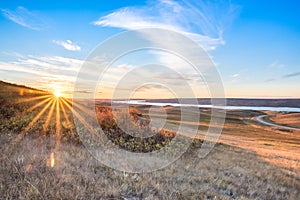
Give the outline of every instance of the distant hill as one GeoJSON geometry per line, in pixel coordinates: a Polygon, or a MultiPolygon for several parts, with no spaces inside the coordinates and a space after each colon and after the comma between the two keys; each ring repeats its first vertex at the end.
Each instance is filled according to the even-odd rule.
{"type": "Polygon", "coordinates": [[[1,91],[6,89],[10,89],[17,90],[24,89],[30,91],[28,90],[39,92],[45,92],[45,91],[30,87],[24,85],[20,85],[6,82],[0,80],[0,86],[1,90],[0,88],[1,91]]]}

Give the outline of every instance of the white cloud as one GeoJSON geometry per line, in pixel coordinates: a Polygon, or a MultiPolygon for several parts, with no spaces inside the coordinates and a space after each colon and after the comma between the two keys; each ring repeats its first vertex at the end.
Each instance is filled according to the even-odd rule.
{"type": "MultiPolygon", "coordinates": [[[[211,69],[214,65],[210,58],[205,52],[201,52],[198,46],[193,43],[188,43],[185,37],[190,38],[205,50],[210,51],[215,50],[219,45],[224,45],[223,34],[224,30],[229,26],[236,15],[237,7],[233,6],[229,0],[212,1],[210,0],[191,0],[187,1],[183,0],[156,0],[148,2],[146,6],[125,7],[115,11],[96,20],[92,24],[103,27],[113,27],[128,30],[137,30],[140,36],[154,46],[159,47],[162,51],[153,51],[148,52],[150,57],[142,56],[141,62],[139,65],[150,64],[156,64],[165,66],[182,76],[170,76],[170,73],[158,68],[156,73],[152,70],[142,70],[134,76],[144,81],[151,74],[160,80],[168,83],[172,85],[179,85],[185,80],[193,89],[195,85],[201,87],[207,83],[213,84],[218,79],[215,76],[215,71],[211,69]],[[156,28],[167,29],[181,34],[181,35],[172,33],[153,30],[143,30],[143,28],[156,28]],[[184,58],[190,62],[197,63],[197,70],[183,59],[184,58]],[[171,53],[175,51],[176,55],[171,53]],[[200,71],[201,75],[197,72],[200,71]]],[[[133,40],[137,37],[134,33],[133,37],[116,45],[116,49],[120,45],[127,45],[127,42],[133,40]]],[[[130,86],[130,79],[128,83],[130,86]]]]}
{"type": "Polygon", "coordinates": [[[18,82],[21,77],[16,77],[16,74],[22,74],[21,79],[23,80],[22,82],[31,84],[29,86],[35,87],[39,89],[44,89],[51,90],[54,85],[63,87],[63,88],[72,90],[73,85],[75,82],[77,74],[81,66],[84,61],[75,59],[57,56],[46,57],[30,56],[23,56],[12,62],[0,62],[0,67],[1,75],[0,79],[4,79],[13,81],[18,82]]]}
{"type": "Polygon", "coordinates": [[[67,50],[72,51],[80,51],[81,49],[81,47],[75,44],[70,40],[62,41],[57,40],[53,40],[53,43],[58,45],[61,46],[67,50]]]}
{"type": "Polygon", "coordinates": [[[15,23],[27,28],[34,30],[41,30],[46,28],[49,26],[44,17],[41,16],[38,12],[34,12],[30,11],[23,7],[20,6],[15,9],[17,10],[1,9],[2,14],[8,19],[14,22],[15,23]]]}
{"type": "Polygon", "coordinates": [[[131,30],[146,28],[160,28],[167,29],[179,32],[191,38],[197,42],[207,50],[214,50],[217,46],[225,43],[223,40],[223,34],[224,30],[232,21],[236,14],[236,8],[228,1],[220,1],[213,3],[208,0],[172,1],[174,0],[157,0],[149,3],[145,6],[133,7],[126,7],[118,10],[100,18],[92,23],[95,25],[113,27],[131,30]]]}
{"type": "Polygon", "coordinates": [[[16,61],[10,63],[13,64],[17,66],[22,66],[27,68],[25,69],[38,69],[41,71],[45,71],[55,73],[59,73],[63,74],[70,73],[78,72],[79,69],[83,61],[75,59],[58,56],[51,56],[47,57],[43,56],[39,57],[40,56],[28,56],[24,58],[20,58],[16,61]]]}

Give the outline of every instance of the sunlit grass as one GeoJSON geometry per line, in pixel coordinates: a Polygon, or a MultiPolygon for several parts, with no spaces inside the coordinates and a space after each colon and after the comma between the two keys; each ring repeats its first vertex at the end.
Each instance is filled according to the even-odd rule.
{"type": "MultiPolygon", "coordinates": [[[[32,102],[34,104],[23,112],[23,114],[29,113],[33,113],[37,108],[41,107],[41,109],[17,136],[13,140],[6,148],[4,152],[7,155],[14,147],[16,145],[22,140],[29,130],[33,128],[36,123],[45,115],[46,117],[42,127],[43,129],[42,134],[46,135],[50,122],[55,115],[55,123],[56,129],[55,133],[56,137],[55,143],[55,151],[58,153],[60,149],[61,137],[61,117],[60,113],[61,109],[69,127],[71,123],[65,108],[65,103],[66,101],[60,92],[56,92],[52,94],[48,94],[40,96],[25,98],[16,101],[16,103],[32,102]]],[[[48,162],[48,166],[54,167],[54,153],[51,153],[50,158],[50,165],[48,162]]],[[[72,107],[68,105],[68,109],[72,111],[72,107]]]]}
{"type": "Polygon", "coordinates": [[[54,109],[54,108],[56,105],[55,101],[57,100],[51,100],[50,103],[51,101],[50,105],[51,103],[51,107],[46,118],[46,120],[43,126],[43,129],[44,133],[45,133],[52,117],[52,116],[54,109]]]}
{"type": "Polygon", "coordinates": [[[51,96],[46,99],[34,105],[25,111],[26,112],[30,112],[42,105],[52,100],[53,100],[52,96],[51,96]]]}
{"type": "MultiPolygon", "coordinates": [[[[6,144],[10,144],[6,151],[1,154],[0,192],[2,197],[7,198],[45,199],[78,198],[111,199],[109,198],[122,199],[135,197],[146,198],[145,194],[151,194],[155,192],[157,199],[171,198],[176,199],[177,195],[194,199],[201,198],[208,199],[213,196],[218,199],[223,199],[244,197],[248,199],[270,199],[275,196],[284,199],[296,199],[299,195],[299,180],[293,177],[299,177],[299,171],[290,169],[299,169],[299,157],[297,153],[299,142],[299,136],[298,132],[281,133],[280,130],[273,130],[269,127],[263,127],[238,120],[242,115],[245,119],[245,113],[236,111],[228,115],[220,140],[227,145],[216,145],[209,157],[202,159],[198,162],[194,148],[199,148],[201,143],[194,145],[176,162],[168,167],[154,173],[140,174],[131,174],[115,171],[98,163],[86,150],[76,134],[73,120],[76,119],[92,133],[96,129],[88,123],[88,117],[95,115],[109,140],[122,149],[135,152],[153,151],[161,148],[167,141],[158,139],[164,138],[153,138],[153,143],[142,143],[134,138],[128,136],[125,131],[120,130],[114,120],[127,119],[125,110],[114,109],[106,104],[95,104],[95,112],[87,108],[85,103],[76,103],[62,96],[58,97],[54,94],[29,92],[25,89],[21,93],[0,88],[2,92],[2,113],[11,113],[1,116],[3,130],[0,138],[4,149],[6,144]],[[21,129],[12,129],[19,126],[21,129]],[[287,174],[284,170],[289,170],[287,174]]],[[[130,122],[135,123],[142,119],[148,119],[147,114],[160,119],[159,110],[149,114],[149,107],[141,106],[129,110],[134,116],[129,116],[130,122]]],[[[167,121],[175,124],[180,122],[189,125],[197,125],[193,118],[182,122],[178,109],[169,107],[167,121]]],[[[201,112],[201,133],[206,131],[211,115],[209,111],[201,112]]],[[[143,128],[137,123],[131,131],[136,130],[141,133],[143,128]]],[[[160,135],[172,136],[173,132],[160,131],[160,135]]],[[[249,117],[247,122],[251,122],[252,113],[249,117]]],[[[262,114],[254,112],[253,116],[262,114]]]]}
{"type": "Polygon", "coordinates": [[[60,137],[61,127],[60,110],[60,106],[59,101],[56,101],[56,149],[55,147],[56,151],[59,151],[60,149],[61,135],[60,137]]]}
{"type": "Polygon", "coordinates": [[[62,93],[58,92],[54,92],[53,94],[45,93],[34,93],[34,91],[29,92],[31,95],[26,96],[23,91],[21,99],[17,99],[14,103],[19,104],[25,103],[31,106],[22,111],[21,115],[30,115],[24,118],[32,117],[31,121],[25,125],[23,129],[19,133],[5,149],[3,153],[9,155],[9,154],[22,139],[26,136],[29,131],[35,127],[34,130],[42,128],[43,129],[37,133],[40,135],[48,136],[53,132],[51,131],[53,122],[55,126],[55,149],[51,153],[50,157],[47,161],[47,166],[54,167],[54,156],[58,158],[59,154],[60,148],[62,136],[61,137],[62,125],[62,115],[66,122],[67,126],[63,126],[68,129],[73,129],[73,123],[70,118],[70,113],[66,113],[71,111],[78,120],[92,133],[94,133],[93,127],[88,123],[84,117],[78,114],[82,112],[92,115],[93,113],[83,106],[73,102],[73,101],[63,97],[62,93]],[[75,111],[78,109],[81,111],[80,112],[75,111]],[[38,123],[38,127],[34,125],[38,123]],[[32,94],[37,96],[32,97],[32,94]],[[77,108],[75,110],[74,111],[73,107],[77,108]],[[32,116],[33,112],[35,114],[32,116]],[[40,121],[42,123],[40,126],[40,121]]]}
{"type": "Polygon", "coordinates": [[[51,98],[53,96],[50,94],[48,95],[44,95],[30,98],[26,98],[18,100],[16,103],[20,103],[33,101],[47,98],[51,98]]]}
{"type": "MultiPolygon", "coordinates": [[[[70,100],[66,99],[62,98],[64,99],[61,99],[61,100],[64,106],[65,105],[68,109],[72,110],[73,113],[78,119],[90,132],[91,133],[95,133],[95,130],[94,129],[78,112],[71,107],[70,102],[71,104],[70,100]]],[[[73,103],[73,105],[84,111],[88,112],[87,109],[86,109],[83,107],[73,103]]]]}

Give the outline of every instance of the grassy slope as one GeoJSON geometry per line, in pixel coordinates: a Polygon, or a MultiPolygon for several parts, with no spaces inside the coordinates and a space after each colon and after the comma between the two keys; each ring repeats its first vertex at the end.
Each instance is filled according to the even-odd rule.
{"type": "Polygon", "coordinates": [[[300,128],[300,113],[285,113],[287,114],[283,114],[275,115],[275,116],[270,118],[270,120],[271,120],[276,123],[278,124],[290,126],[291,127],[300,128]]]}
{"type": "MultiPolygon", "coordinates": [[[[167,168],[151,173],[135,175],[119,172],[106,167],[93,159],[81,145],[72,143],[68,138],[61,145],[60,151],[55,153],[55,168],[48,167],[50,154],[54,151],[55,141],[54,135],[55,123],[50,123],[48,134],[41,134],[44,120],[43,116],[37,123],[15,147],[1,156],[0,164],[0,198],[47,199],[170,199],[290,199],[298,199],[300,186],[299,179],[292,174],[286,172],[276,166],[265,161],[259,156],[253,152],[225,145],[218,145],[205,159],[199,159],[196,152],[197,148],[192,148],[177,161],[167,168]]],[[[40,101],[17,103],[20,99],[46,95],[40,92],[35,92],[31,89],[7,84],[0,82],[0,101],[1,105],[0,120],[0,132],[1,152],[3,153],[6,146],[10,144],[40,110],[29,113],[23,112],[40,101]]],[[[225,129],[224,141],[229,135],[233,138],[243,135],[249,136],[248,129],[240,124],[233,124],[242,122],[232,116],[242,116],[236,112],[227,119],[228,125],[225,129]]],[[[68,134],[75,134],[66,128],[61,131],[68,134]]],[[[249,140],[262,137],[258,132],[249,140]]],[[[62,123],[66,120],[62,118],[62,123]]]]}

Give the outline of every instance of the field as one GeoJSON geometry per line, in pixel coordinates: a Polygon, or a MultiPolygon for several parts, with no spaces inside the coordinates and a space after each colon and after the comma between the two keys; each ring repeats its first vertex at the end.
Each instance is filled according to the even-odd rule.
{"type": "Polygon", "coordinates": [[[300,114],[298,113],[288,113],[284,114],[279,114],[281,115],[276,114],[270,119],[273,121],[278,124],[287,125],[291,127],[293,127],[300,128],[300,124],[298,119],[300,118],[300,114]]]}
{"type": "MultiPolygon", "coordinates": [[[[189,126],[199,128],[199,134],[187,151],[175,162],[165,168],[149,173],[129,173],[117,171],[105,166],[91,156],[81,142],[74,126],[74,118],[80,118],[83,124],[85,119],[72,113],[72,105],[84,110],[81,105],[77,105],[68,99],[55,97],[51,94],[30,88],[0,82],[0,139],[1,143],[0,190],[0,196],[4,199],[299,199],[300,195],[300,131],[294,130],[285,130],[260,124],[254,118],[266,114],[273,115],[268,119],[279,124],[298,127],[300,120],[299,115],[292,113],[283,113],[248,111],[228,111],[223,131],[216,146],[208,156],[202,159],[197,156],[197,151],[201,146],[204,135],[209,125],[211,113],[211,109],[201,109],[201,122],[194,121],[192,117],[186,121],[180,120],[180,110],[174,107],[154,108],[149,112],[150,106],[131,106],[130,111],[130,129],[141,134],[155,134],[149,139],[136,139],[118,128],[112,116],[112,110],[106,103],[98,104],[95,108],[100,126],[114,145],[132,152],[148,152],[158,150],[167,145],[174,138],[174,132],[170,130],[159,131],[149,128],[149,118],[159,122],[162,116],[162,111],[167,112],[167,125],[176,126],[180,122],[189,126]]],[[[126,122],[126,117],[119,113],[118,117],[126,122]]]]}

